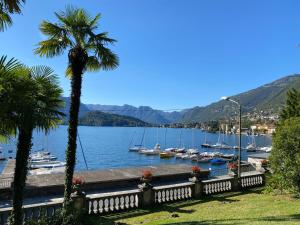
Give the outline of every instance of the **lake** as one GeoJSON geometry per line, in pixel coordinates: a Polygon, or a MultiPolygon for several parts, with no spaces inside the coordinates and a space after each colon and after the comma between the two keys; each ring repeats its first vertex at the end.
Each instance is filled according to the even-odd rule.
{"type": "MultiPolygon", "coordinates": [[[[79,126],[79,134],[89,169],[100,169],[145,166],[164,164],[168,164],[185,163],[193,165],[198,164],[201,168],[223,169],[226,165],[217,166],[213,166],[209,164],[202,164],[194,163],[189,160],[182,160],[173,158],[169,159],[162,159],[158,156],[148,156],[132,152],[128,152],[128,148],[130,144],[140,144],[143,133],[145,128],[144,145],[149,148],[153,148],[156,143],[160,143],[162,150],[166,147],[179,147],[180,144],[186,148],[193,147],[198,148],[201,152],[208,151],[219,151],[225,153],[238,153],[234,150],[214,150],[202,149],[201,145],[204,141],[206,136],[207,141],[215,144],[218,140],[220,134],[206,133],[198,129],[168,128],[149,128],[127,127],[97,127],[79,126]]],[[[59,126],[57,129],[53,130],[46,136],[40,132],[35,132],[33,139],[33,152],[44,148],[46,149],[63,161],[65,157],[65,151],[67,144],[67,126],[59,126]]],[[[78,142],[77,155],[77,159],[76,170],[84,170],[86,169],[79,143],[78,142]]],[[[271,138],[267,136],[255,136],[257,146],[267,146],[271,145],[271,138]]],[[[234,135],[222,135],[221,137],[228,145],[237,145],[238,136],[234,135]]],[[[4,153],[8,156],[8,150],[15,150],[16,140],[12,140],[6,144],[1,144],[4,153]]],[[[242,146],[244,147],[251,141],[249,136],[242,135],[242,146]]],[[[247,152],[243,150],[242,157],[243,161],[247,159],[247,152]]],[[[0,163],[0,171],[2,170],[6,161],[0,163]]]]}

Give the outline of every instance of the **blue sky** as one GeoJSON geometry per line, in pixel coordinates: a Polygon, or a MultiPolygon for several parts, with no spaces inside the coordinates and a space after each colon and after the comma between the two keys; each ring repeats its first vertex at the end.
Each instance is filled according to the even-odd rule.
{"type": "Polygon", "coordinates": [[[114,71],[85,74],[82,93],[82,102],[87,103],[112,104],[120,105],[129,104],[137,106],[142,105],[148,105],[160,109],[178,109],[205,105],[219,100],[220,96],[236,94],[251,89],[289,74],[300,73],[300,12],[300,1],[278,0],[253,0],[249,1],[231,0],[80,0],[74,1],[60,0],[29,0],[24,7],[22,15],[14,16],[14,25],[5,32],[0,34],[0,53],[16,58],[28,65],[50,65],[60,77],[60,83],[67,97],[70,91],[69,80],[63,76],[67,61],[66,55],[51,59],[41,58],[33,54],[33,50],[38,42],[43,38],[38,29],[41,20],[45,19],[56,22],[54,12],[64,9],[67,4],[85,8],[92,16],[100,12],[102,16],[99,27],[101,31],[108,31],[112,37],[119,41],[112,49],[120,56],[120,67],[114,71]]]}

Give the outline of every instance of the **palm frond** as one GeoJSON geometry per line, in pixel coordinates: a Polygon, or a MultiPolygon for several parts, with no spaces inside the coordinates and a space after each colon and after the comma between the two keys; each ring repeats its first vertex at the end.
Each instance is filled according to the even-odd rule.
{"type": "Polygon", "coordinates": [[[3,8],[9,12],[10,13],[20,13],[21,11],[21,7],[22,3],[25,3],[25,0],[1,0],[0,3],[3,4],[3,8]]]}
{"type": "Polygon", "coordinates": [[[12,25],[12,20],[10,15],[4,11],[3,12],[0,8],[0,31],[3,31],[12,25]]]}
{"type": "Polygon", "coordinates": [[[111,70],[117,68],[119,64],[119,60],[118,56],[114,53],[108,48],[107,48],[102,45],[98,45],[96,50],[95,51],[97,55],[100,59],[101,68],[105,70],[111,70]]]}
{"type": "Polygon", "coordinates": [[[20,69],[22,66],[22,64],[17,60],[15,58],[7,59],[7,56],[1,56],[0,59],[0,72],[11,72],[17,69],[20,69]]]}
{"type": "Polygon", "coordinates": [[[41,56],[50,57],[61,55],[64,51],[66,47],[69,44],[68,41],[60,39],[55,38],[52,38],[39,42],[38,47],[34,50],[35,54],[37,54],[41,56]]]}
{"type": "Polygon", "coordinates": [[[88,71],[93,72],[97,71],[101,69],[101,64],[98,59],[98,58],[94,56],[90,56],[87,61],[86,68],[88,71]]]}

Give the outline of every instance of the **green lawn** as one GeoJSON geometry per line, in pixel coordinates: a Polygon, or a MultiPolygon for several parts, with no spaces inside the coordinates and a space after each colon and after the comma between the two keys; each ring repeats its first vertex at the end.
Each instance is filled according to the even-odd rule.
{"type": "Polygon", "coordinates": [[[202,200],[194,200],[177,203],[163,205],[152,210],[138,210],[131,212],[116,214],[101,218],[101,224],[126,224],[130,225],[137,224],[149,225],[164,224],[168,224],[177,225],[181,224],[186,225],[190,224],[193,225],[203,225],[242,224],[253,225],[276,224],[285,225],[300,224],[300,200],[284,195],[274,195],[261,193],[261,189],[246,193],[229,193],[225,195],[216,196],[202,200]]]}

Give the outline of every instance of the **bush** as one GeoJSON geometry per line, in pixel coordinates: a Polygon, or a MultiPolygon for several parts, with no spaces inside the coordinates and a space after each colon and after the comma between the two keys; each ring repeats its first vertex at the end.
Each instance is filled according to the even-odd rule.
{"type": "Polygon", "coordinates": [[[25,225],[91,225],[95,224],[96,225],[93,221],[92,217],[89,215],[77,215],[73,214],[67,215],[62,211],[57,211],[53,216],[49,217],[44,216],[37,220],[32,219],[25,222],[25,225]]]}
{"type": "Polygon", "coordinates": [[[276,132],[273,137],[273,147],[270,158],[270,165],[273,172],[272,181],[271,185],[275,188],[281,190],[296,192],[300,192],[300,117],[295,117],[282,121],[277,127],[276,132]]]}

